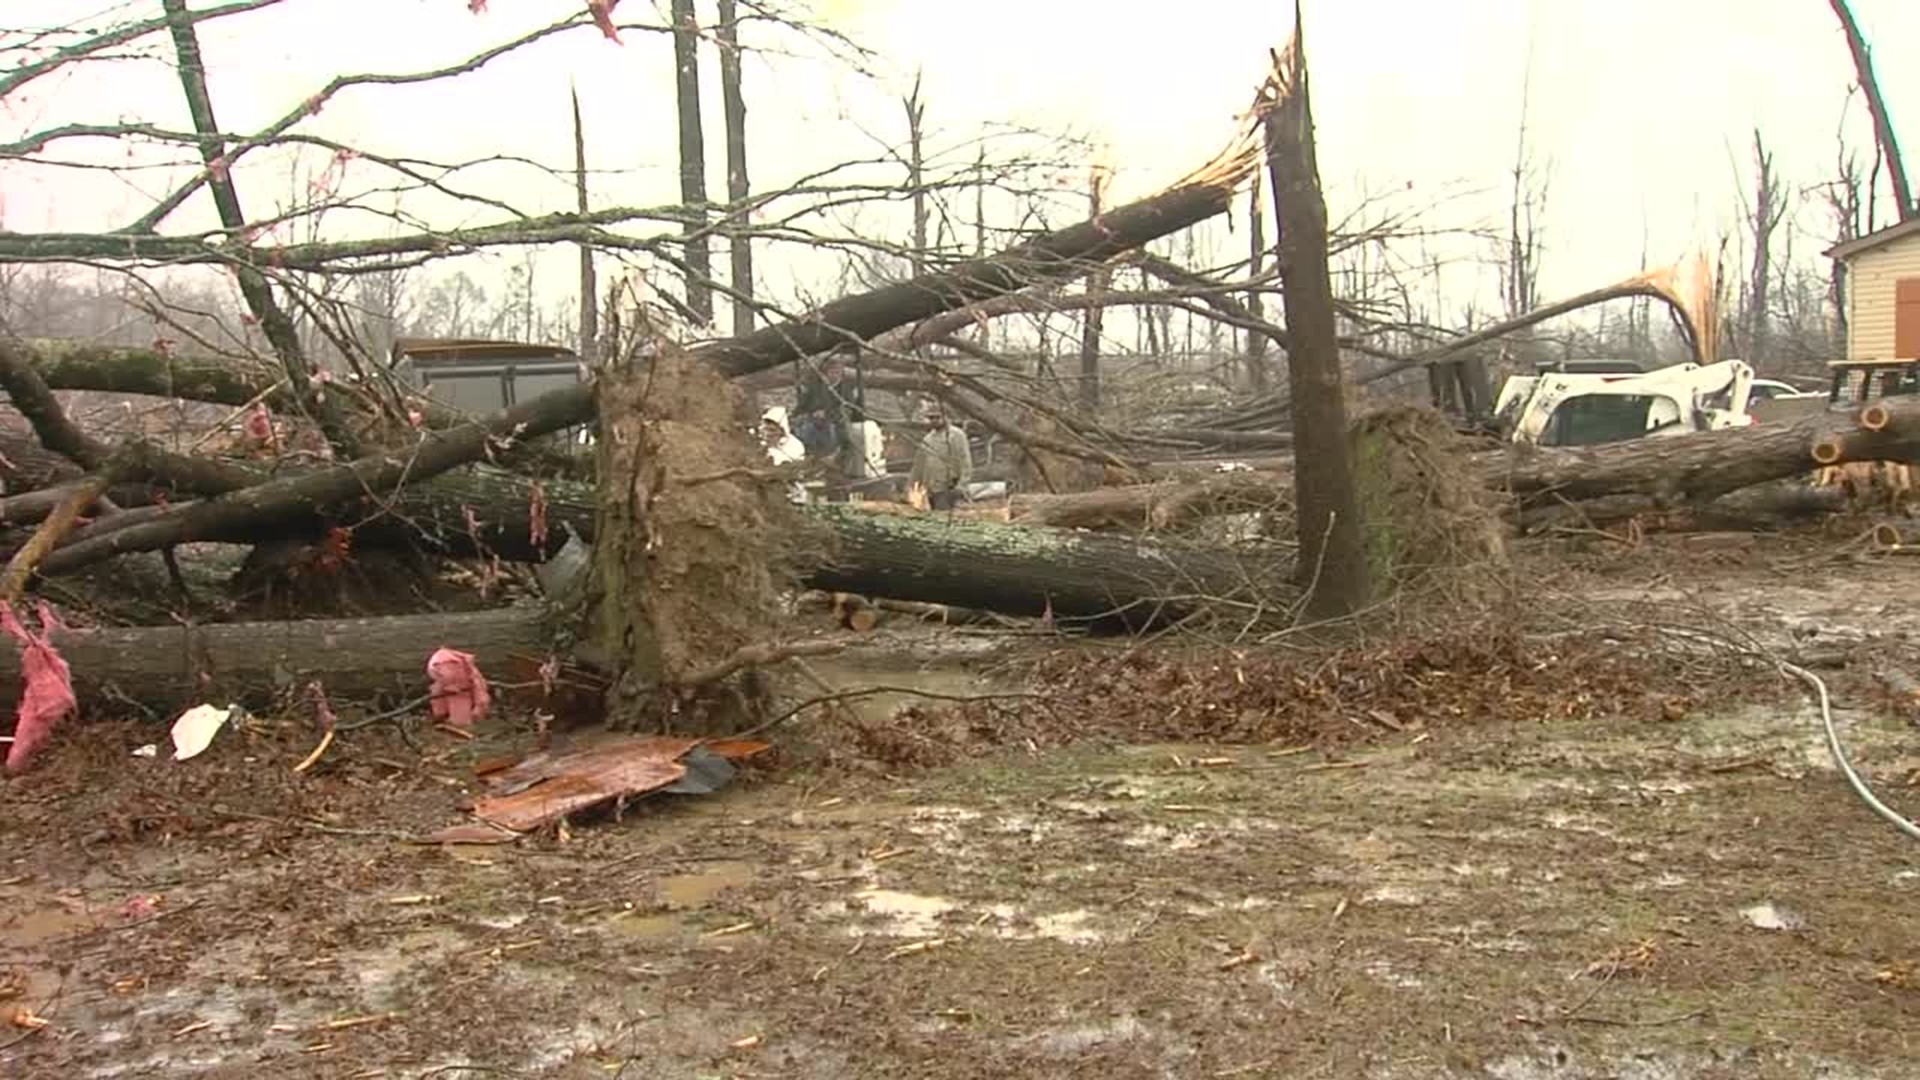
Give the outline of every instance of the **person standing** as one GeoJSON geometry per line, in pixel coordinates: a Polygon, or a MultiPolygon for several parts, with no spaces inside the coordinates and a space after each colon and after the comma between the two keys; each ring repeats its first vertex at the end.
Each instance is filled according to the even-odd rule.
{"type": "MultiPolygon", "coordinates": [[[[769,459],[777,466],[803,462],[806,456],[805,446],[787,429],[787,413],[783,407],[775,406],[766,410],[761,419],[761,435],[769,459]]],[[[788,500],[796,504],[808,502],[807,493],[803,484],[797,479],[788,484],[788,500]]]]}
{"type": "Polygon", "coordinates": [[[909,482],[926,491],[930,509],[951,510],[956,507],[971,476],[972,463],[970,444],[965,431],[948,423],[943,408],[936,404],[928,409],[927,420],[931,429],[917,447],[909,482]]]}

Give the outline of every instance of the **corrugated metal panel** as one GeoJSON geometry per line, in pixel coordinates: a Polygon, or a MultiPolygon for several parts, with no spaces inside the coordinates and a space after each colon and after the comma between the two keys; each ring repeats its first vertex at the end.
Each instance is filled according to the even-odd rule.
{"type": "Polygon", "coordinates": [[[1848,358],[1855,360],[1914,359],[1913,354],[1900,351],[1897,338],[1900,288],[1903,281],[1920,281],[1920,235],[1912,235],[1856,255],[1848,264],[1849,311],[1848,358]]]}

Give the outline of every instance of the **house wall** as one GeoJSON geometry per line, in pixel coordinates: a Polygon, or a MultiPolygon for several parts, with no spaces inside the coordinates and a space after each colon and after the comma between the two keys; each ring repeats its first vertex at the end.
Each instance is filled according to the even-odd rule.
{"type": "Polygon", "coordinates": [[[1920,280],[1920,234],[1913,234],[1856,255],[1847,262],[1848,294],[1848,359],[1856,360],[1916,359],[1896,354],[1897,287],[1902,279],[1920,280]]]}

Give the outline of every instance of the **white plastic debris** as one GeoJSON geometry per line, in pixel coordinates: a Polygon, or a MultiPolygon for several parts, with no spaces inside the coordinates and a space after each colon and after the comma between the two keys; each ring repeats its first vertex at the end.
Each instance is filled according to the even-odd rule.
{"type": "Polygon", "coordinates": [[[1740,913],[1748,924],[1759,929],[1778,931],[1790,931],[1802,929],[1806,924],[1804,918],[1794,912],[1768,902],[1755,905],[1742,909],[1740,913]]]}
{"type": "Polygon", "coordinates": [[[234,712],[234,707],[230,705],[224,708],[208,705],[201,705],[188,710],[177,719],[172,729],[172,740],[175,748],[174,761],[190,760],[204,751],[234,712]]]}
{"type": "Polygon", "coordinates": [[[141,746],[137,748],[132,752],[132,756],[139,758],[156,758],[158,753],[158,745],[150,743],[141,746]]]}

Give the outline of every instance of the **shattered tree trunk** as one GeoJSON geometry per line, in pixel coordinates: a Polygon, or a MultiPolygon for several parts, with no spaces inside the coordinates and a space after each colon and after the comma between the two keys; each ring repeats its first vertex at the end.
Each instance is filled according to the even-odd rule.
{"type": "MultiPolygon", "coordinates": [[[[547,656],[553,641],[540,608],[511,608],[481,612],[335,620],[124,628],[62,629],[51,634],[53,643],[70,665],[81,700],[130,700],[167,709],[188,701],[257,701],[278,686],[300,687],[316,679],[336,698],[365,698],[391,691],[414,697],[426,689],[425,666],[430,652],[442,645],[473,653],[480,668],[497,677],[515,661],[535,667],[547,656]]],[[[20,657],[17,648],[0,649],[0,696],[11,702],[20,695],[20,657]]]]}
{"type": "Polygon", "coordinates": [[[1311,466],[1294,470],[1300,583],[1309,590],[1306,611],[1310,617],[1330,619],[1352,614],[1367,606],[1371,589],[1349,443],[1342,370],[1327,252],[1327,214],[1318,177],[1307,68],[1298,2],[1293,42],[1277,60],[1272,91],[1278,96],[1265,116],[1266,151],[1279,234],[1278,263],[1284,284],[1283,301],[1291,345],[1288,355],[1289,389],[1297,458],[1311,466]]]}

